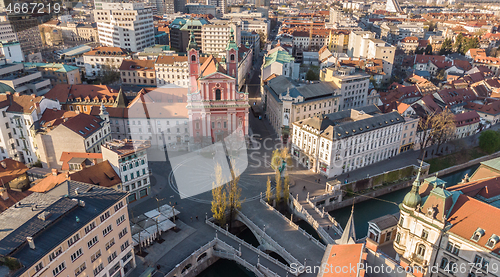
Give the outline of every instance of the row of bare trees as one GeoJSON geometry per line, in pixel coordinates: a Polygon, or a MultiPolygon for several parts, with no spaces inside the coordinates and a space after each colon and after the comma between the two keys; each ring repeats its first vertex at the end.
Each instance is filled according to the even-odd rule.
{"type": "Polygon", "coordinates": [[[273,193],[271,179],[272,178],[268,177],[266,187],[266,199],[268,203],[271,203],[272,199],[275,198],[278,205],[283,199],[286,203],[289,198],[289,194],[290,182],[288,174],[285,168],[291,163],[291,157],[289,152],[287,148],[280,149],[282,150],[277,149],[273,151],[273,155],[271,161],[271,165],[275,172],[275,194],[273,193]],[[283,180],[282,181],[280,168],[285,171],[283,180]]]}
{"type": "Polygon", "coordinates": [[[429,146],[432,144],[437,144],[436,152],[438,152],[441,145],[448,140],[453,138],[455,134],[456,129],[455,120],[455,116],[449,109],[445,108],[442,112],[438,113],[436,112],[428,113],[423,117],[419,121],[418,129],[420,132],[419,136],[419,140],[421,155],[424,150],[424,148],[429,146]]]}

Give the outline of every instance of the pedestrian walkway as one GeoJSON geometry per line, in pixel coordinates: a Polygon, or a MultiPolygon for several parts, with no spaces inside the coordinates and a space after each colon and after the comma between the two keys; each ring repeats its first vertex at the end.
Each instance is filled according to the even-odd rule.
{"type": "Polygon", "coordinates": [[[322,210],[318,210],[312,207],[306,199],[299,201],[302,206],[307,212],[330,237],[331,239],[336,240],[341,238],[342,232],[342,226],[338,226],[333,222],[331,222],[335,220],[327,213],[322,210]]]}
{"type": "Polygon", "coordinates": [[[241,212],[260,229],[262,230],[279,245],[283,248],[302,264],[306,263],[306,264],[311,266],[320,265],[325,250],[303,234],[298,230],[294,228],[284,219],[279,215],[270,210],[258,201],[243,203],[241,212]]]}

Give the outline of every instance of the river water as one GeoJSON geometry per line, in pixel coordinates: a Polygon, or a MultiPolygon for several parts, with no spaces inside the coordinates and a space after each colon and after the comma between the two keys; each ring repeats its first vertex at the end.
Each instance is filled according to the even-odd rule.
{"type": "MultiPolygon", "coordinates": [[[[354,217],[357,239],[366,236],[368,228],[368,221],[387,214],[394,214],[399,212],[399,203],[401,203],[405,195],[409,192],[411,188],[407,188],[381,196],[376,199],[372,199],[359,203],[354,206],[354,217]]],[[[221,259],[198,275],[200,277],[233,277],[235,276],[250,277],[256,276],[254,273],[249,271],[235,262],[227,260],[221,259]]],[[[448,183],[447,186],[451,186],[456,184],[461,181],[466,174],[470,175],[477,169],[479,165],[475,165],[456,172],[438,177],[448,183]]],[[[330,212],[342,226],[345,226],[351,213],[351,205],[350,206],[330,212]]],[[[239,237],[257,247],[258,242],[249,229],[247,229],[238,235],[239,237]]],[[[300,220],[297,224],[311,235],[318,239],[318,235],[312,227],[307,223],[300,220]]],[[[274,252],[270,254],[274,257],[274,252]]]]}
{"type": "MultiPolygon", "coordinates": [[[[411,189],[411,187],[408,188],[392,192],[388,194],[381,196],[376,199],[371,199],[354,205],[354,219],[357,238],[361,238],[367,235],[368,227],[368,221],[382,216],[388,214],[392,214],[399,213],[399,208],[398,206],[402,201],[404,197],[411,189]]],[[[446,186],[452,186],[460,182],[467,173],[469,177],[477,169],[479,165],[475,165],[456,172],[438,177],[446,182],[446,186]]],[[[344,228],[350,216],[352,207],[347,207],[330,212],[330,213],[344,228]]]]}

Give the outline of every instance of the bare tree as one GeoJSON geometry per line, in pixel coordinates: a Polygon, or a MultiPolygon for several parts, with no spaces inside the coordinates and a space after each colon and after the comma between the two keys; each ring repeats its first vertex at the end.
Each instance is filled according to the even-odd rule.
{"type": "Polygon", "coordinates": [[[433,136],[436,143],[437,143],[437,147],[436,152],[438,152],[441,145],[448,140],[453,138],[456,130],[455,120],[455,116],[450,110],[446,108],[445,110],[434,117],[434,127],[435,127],[433,136]]]}
{"type": "Polygon", "coordinates": [[[230,181],[226,188],[228,197],[228,203],[227,203],[229,210],[230,214],[229,219],[229,224],[231,225],[233,218],[234,214],[239,210],[241,209],[241,202],[242,204],[241,196],[242,190],[238,185],[239,180],[240,178],[238,173],[235,169],[232,173],[233,178],[231,182],[230,181]]]}
{"type": "Polygon", "coordinates": [[[283,184],[283,197],[286,203],[288,203],[289,197],[290,192],[289,189],[290,184],[289,177],[288,173],[285,173],[283,184]]]}
{"type": "Polygon", "coordinates": [[[213,198],[211,204],[211,210],[215,219],[216,219],[220,226],[224,225],[226,220],[225,215],[227,204],[226,190],[222,189],[225,182],[222,175],[222,170],[220,164],[217,163],[215,167],[215,182],[213,182],[213,187],[212,192],[213,198]]]}
{"type": "Polygon", "coordinates": [[[271,199],[273,198],[272,188],[271,184],[271,180],[269,176],[268,177],[266,187],[266,199],[269,204],[271,203],[271,199]]]}
{"type": "Polygon", "coordinates": [[[277,170],[275,174],[276,190],[276,201],[278,204],[281,200],[282,187],[281,180],[281,173],[278,171],[277,170]]]}
{"type": "Polygon", "coordinates": [[[420,119],[418,125],[418,130],[420,131],[419,136],[420,152],[421,156],[423,152],[425,147],[427,147],[432,140],[432,131],[433,127],[432,124],[435,113],[434,112],[432,113],[427,113],[423,116],[420,119]]]}

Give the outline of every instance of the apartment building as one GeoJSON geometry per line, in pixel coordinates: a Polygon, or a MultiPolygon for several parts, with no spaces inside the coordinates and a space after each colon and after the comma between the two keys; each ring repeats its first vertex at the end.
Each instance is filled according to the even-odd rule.
{"type": "Polygon", "coordinates": [[[17,161],[27,164],[34,164],[39,158],[38,148],[39,146],[32,131],[34,124],[41,118],[43,113],[48,109],[55,109],[59,110],[61,106],[58,102],[41,96],[29,95],[22,95],[17,92],[13,93],[10,91],[4,91],[0,96],[0,110],[2,114],[0,117],[0,155],[4,158],[9,157],[17,161]]]}
{"type": "MultiPolygon", "coordinates": [[[[280,76],[284,76],[292,79],[293,80],[298,80],[299,76],[299,64],[295,64],[295,58],[291,55],[284,49],[280,46],[277,46],[266,53],[263,59],[263,62],[261,68],[261,84],[263,84],[267,79],[273,75],[280,76]]],[[[263,87],[261,85],[262,100],[263,98],[265,102],[265,96],[263,87]]]]}
{"type": "MultiPolygon", "coordinates": [[[[20,62],[19,63],[24,61],[24,56],[19,42],[15,41],[0,41],[0,54],[3,55],[8,63],[16,62],[20,62]]],[[[0,27],[1,29],[1,24],[0,27]]]]}
{"type": "Polygon", "coordinates": [[[209,5],[215,6],[216,7],[217,17],[221,17],[228,12],[228,5],[227,0],[207,0],[206,4],[209,5]]]}
{"type": "Polygon", "coordinates": [[[334,113],[317,115],[292,123],[291,153],[293,158],[312,171],[323,175],[329,178],[384,160],[396,155],[399,150],[401,133],[406,120],[397,112],[382,114],[375,105],[355,109],[351,109],[334,113]]]}
{"type": "Polygon", "coordinates": [[[371,32],[367,31],[353,31],[349,36],[349,40],[347,53],[349,57],[357,58],[374,59],[383,59],[383,70],[389,80],[392,74],[392,70],[394,63],[394,59],[396,50],[395,46],[388,45],[385,41],[379,39],[375,39],[375,34],[371,32]]]}
{"type": "Polygon", "coordinates": [[[339,111],[339,97],[337,88],[333,82],[317,82],[312,84],[302,83],[295,83],[285,76],[277,76],[264,82],[265,102],[265,113],[275,131],[278,132],[284,128],[286,129],[290,127],[292,122],[318,115],[321,115],[339,111]]]}
{"type": "Polygon", "coordinates": [[[126,200],[127,193],[108,188],[101,187],[74,181],[66,181],[44,193],[33,192],[22,200],[22,205],[16,204],[0,214],[0,224],[4,227],[0,233],[1,255],[12,259],[12,261],[21,265],[19,269],[13,272],[14,276],[24,277],[41,276],[57,276],[62,274],[66,276],[127,276],[136,266],[126,200]]]}
{"type": "Polygon", "coordinates": [[[479,114],[475,111],[466,111],[464,112],[455,114],[454,116],[455,128],[456,126],[455,132],[454,139],[458,139],[470,136],[476,134],[479,130],[480,122],[480,118],[479,114]]]}
{"type": "Polygon", "coordinates": [[[120,77],[122,81],[122,84],[156,87],[156,77],[154,63],[156,62],[153,60],[132,60],[124,59],[119,69],[120,71],[120,77]]]}
{"type": "Polygon", "coordinates": [[[202,25],[202,37],[201,52],[204,54],[212,54],[218,56],[225,56],[227,43],[230,41],[231,31],[234,32],[236,45],[241,45],[241,27],[234,23],[226,22],[228,23],[218,24],[202,25]]]}
{"type": "Polygon", "coordinates": [[[36,140],[36,145],[38,146],[37,153],[43,167],[54,168],[60,168],[62,164],[60,158],[63,152],[76,152],[97,153],[101,151],[101,146],[106,142],[111,140],[111,136],[109,122],[109,117],[103,105],[101,105],[101,111],[99,117],[83,113],[78,113],[73,111],[53,110],[49,109],[44,112],[42,116],[33,129],[33,135],[36,140]]]}
{"type": "Polygon", "coordinates": [[[156,78],[156,82],[159,87],[163,85],[172,84],[187,88],[189,84],[188,60],[188,56],[182,56],[174,55],[170,56],[164,55],[159,55],[154,64],[156,78]]]}
{"type": "Polygon", "coordinates": [[[187,14],[210,14],[214,16],[214,17],[217,16],[216,7],[212,5],[205,5],[198,3],[190,3],[185,6],[187,14]]]}
{"type": "Polygon", "coordinates": [[[37,70],[38,69],[24,67],[26,66],[21,63],[7,63],[5,59],[0,61],[0,82],[6,86],[10,87],[14,91],[25,94],[31,94],[42,95],[49,91],[51,87],[51,83],[50,80],[43,78],[42,73],[37,70]]]}
{"type": "Polygon", "coordinates": [[[153,14],[151,8],[146,8],[143,3],[103,3],[100,10],[94,10],[94,18],[97,24],[99,42],[103,45],[109,47],[116,47],[125,49],[129,51],[137,52],[154,45],[154,33],[153,14]]]}
{"type": "Polygon", "coordinates": [[[47,45],[58,45],[63,43],[69,45],[73,45],[81,43],[85,43],[98,41],[97,28],[91,24],[79,23],[71,21],[66,22],[62,22],[58,20],[52,20],[39,25],[40,32],[42,36],[42,42],[47,45]]]}
{"type": "Polygon", "coordinates": [[[338,88],[339,97],[338,110],[345,110],[362,107],[368,105],[368,96],[370,92],[369,83],[370,75],[360,71],[358,71],[353,67],[342,66],[338,67],[333,66],[323,69],[320,73],[320,81],[331,82],[338,88]]]}
{"type": "Polygon", "coordinates": [[[108,161],[116,172],[120,177],[122,181],[122,188],[129,193],[126,199],[129,203],[145,197],[150,194],[150,173],[148,165],[147,151],[151,145],[149,141],[133,140],[124,139],[122,140],[113,140],[108,142],[102,146],[102,151],[103,159],[108,161]]]}
{"type": "Polygon", "coordinates": [[[80,68],[74,66],[68,65],[61,63],[24,63],[24,67],[29,70],[30,69],[35,69],[41,72],[43,79],[49,79],[52,87],[58,84],[67,84],[71,85],[76,84],[80,84],[82,83],[81,79],[80,68]]]}
{"type": "MultiPolygon", "coordinates": [[[[20,43],[22,51],[25,57],[25,61],[29,61],[28,57],[33,54],[39,53],[42,48],[42,41],[39,28],[38,27],[39,22],[37,18],[31,16],[26,14],[10,14],[8,17],[8,24],[12,25],[11,30],[15,33],[17,40],[20,43]]],[[[11,37],[10,30],[6,30],[9,36],[11,37]]],[[[41,59],[41,55],[39,58],[41,59]]]]}
{"type": "Polygon", "coordinates": [[[131,59],[130,50],[118,47],[103,47],[105,46],[95,48],[83,54],[83,61],[84,63],[86,76],[89,78],[94,78],[98,76],[102,76],[106,70],[118,71],[124,59],[131,59]]]}

